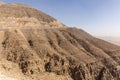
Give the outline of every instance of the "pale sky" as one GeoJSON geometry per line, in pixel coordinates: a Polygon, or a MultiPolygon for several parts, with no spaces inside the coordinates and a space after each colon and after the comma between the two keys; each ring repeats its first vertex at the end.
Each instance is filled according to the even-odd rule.
{"type": "Polygon", "coordinates": [[[33,7],[38,9],[52,16],[60,21],[66,25],[73,27],[73,26],[84,29],[86,31],[92,34],[92,35],[99,36],[120,36],[119,33],[120,35],[120,0],[0,0],[0,1],[9,2],[14,2],[27,4],[32,6],[33,7]]]}

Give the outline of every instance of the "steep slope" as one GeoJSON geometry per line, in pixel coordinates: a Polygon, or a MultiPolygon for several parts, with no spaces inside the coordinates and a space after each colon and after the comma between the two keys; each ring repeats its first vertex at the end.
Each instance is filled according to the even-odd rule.
{"type": "Polygon", "coordinates": [[[3,29],[7,27],[7,28],[16,27],[17,25],[17,29],[19,27],[24,27],[28,26],[27,27],[29,26],[29,28],[32,27],[32,28],[36,27],[34,28],[39,27],[39,28],[41,27],[45,28],[45,27],[49,28],[47,27],[58,27],[56,28],[60,27],[64,27],[63,24],[62,24],[58,21],[50,16],[42,12],[28,6],[21,4],[17,4],[3,3],[4,2],[0,3],[0,24],[3,29]]]}
{"type": "Polygon", "coordinates": [[[8,77],[8,79],[23,80],[55,80],[120,80],[120,47],[100,39],[94,37],[82,30],[81,29],[73,28],[66,27],[60,23],[59,22],[59,26],[56,22],[52,28],[49,23],[54,21],[52,20],[58,21],[51,17],[50,17],[43,13],[37,10],[38,11],[34,13],[34,9],[24,5],[18,4],[12,4],[2,3],[0,9],[0,13],[6,13],[4,14],[0,14],[1,17],[5,17],[3,22],[0,21],[1,22],[0,37],[0,79],[2,79],[8,77]],[[17,23],[16,21],[20,19],[23,22],[26,16],[28,21],[30,18],[34,18],[39,24],[35,25],[33,20],[32,22],[31,20],[32,25],[30,26],[25,26],[25,24],[16,25],[17,23]],[[22,8],[27,13],[29,13],[29,16],[21,12],[22,8]],[[4,8],[12,11],[10,12],[4,12],[4,8]],[[12,27],[8,27],[13,19],[12,27]],[[46,24],[47,26],[44,25],[38,22],[42,22],[46,24]],[[7,19],[12,16],[11,20],[7,19]],[[5,72],[6,70],[8,73],[7,75],[5,72]],[[2,24],[7,24],[7,26],[2,24]],[[41,18],[45,18],[44,20],[41,18]],[[1,73],[1,71],[5,71],[1,73]],[[17,9],[18,11],[15,10],[17,9]],[[12,67],[14,66],[15,68],[12,67]]]}

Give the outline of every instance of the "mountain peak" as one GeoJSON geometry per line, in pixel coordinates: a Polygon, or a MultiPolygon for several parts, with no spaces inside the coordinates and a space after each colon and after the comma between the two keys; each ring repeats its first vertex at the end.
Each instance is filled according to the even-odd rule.
{"type": "Polygon", "coordinates": [[[57,25],[57,29],[59,27],[64,27],[61,23],[52,17],[48,15],[43,12],[33,8],[29,6],[23,4],[9,3],[0,2],[0,25],[4,27],[8,26],[21,27],[25,26],[29,27],[27,26],[34,27],[32,26],[36,27],[35,26],[40,28],[41,27],[56,27],[57,25]]]}

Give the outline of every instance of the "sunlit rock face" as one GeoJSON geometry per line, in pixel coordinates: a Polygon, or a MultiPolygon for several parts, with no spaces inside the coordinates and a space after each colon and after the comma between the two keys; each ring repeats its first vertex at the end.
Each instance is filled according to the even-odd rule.
{"type": "Polygon", "coordinates": [[[42,28],[47,27],[53,27],[51,28],[56,27],[56,28],[60,27],[64,27],[60,22],[48,15],[43,13],[43,12],[37,10],[28,6],[20,4],[10,4],[1,2],[0,5],[0,24],[2,28],[9,27],[7,28],[16,27],[26,27],[24,28],[28,27],[26,28],[30,27],[28,28],[32,27],[35,28],[33,27],[37,28],[35,27],[39,28],[44,27],[42,28]]]}
{"type": "Polygon", "coordinates": [[[86,32],[80,29],[68,27],[62,24],[58,21],[50,16],[40,11],[25,5],[21,4],[0,3],[0,80],[120,80],[120,47],[112,44],[103,40],[96,38],[92,36],[86,32]]]}

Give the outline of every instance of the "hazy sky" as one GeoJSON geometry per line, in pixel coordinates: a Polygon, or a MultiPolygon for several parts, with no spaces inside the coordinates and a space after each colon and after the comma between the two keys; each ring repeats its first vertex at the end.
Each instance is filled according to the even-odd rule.
{"type": "Polygon", "coordinates": [[[14,2],[27,4],[33,6],[33,7],[43,11],[44,12],[52,16],[65,24],[69,26],[73,26],[84,29],[85,30],[93,35],[102,36],[102,35],[107,36],[120,36],[119,33],[120,35],[120,0],[0,0],[0,1],[9,2],[14,2]]]}

